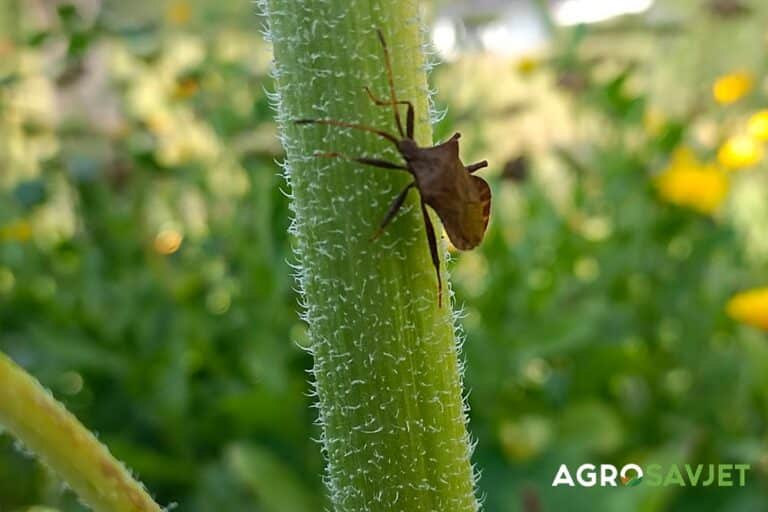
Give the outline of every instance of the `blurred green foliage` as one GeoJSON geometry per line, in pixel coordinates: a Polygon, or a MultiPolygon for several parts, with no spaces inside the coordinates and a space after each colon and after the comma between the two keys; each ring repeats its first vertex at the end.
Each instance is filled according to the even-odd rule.
{"type": "MultiPolygon", "coordinates": [[[[19,75],[12,90],[3,90],[3,162],[0,225],[15,226],[0,243],[0,348],[35,374],[167,503],[178,501],[184,510],[246,510],[258,502],[263,510],[313,510],[322,498],[318,476],[322,467],[306,385],[310,357],[299,347],[304,329],[296,316],[287,242],[289,215],[275,158],[277,149],[265,92],[266,50],[259,37],[233,29],[203,38],[170,26],[113,27],[107,14],[88,23],[69,6],[58,9],[61,22],[45,33],[50,45],[69,39],[64,69],[28,70],[48,47],[38,48],[39,35],[13,51],[19,75]],[[95,120],[75,112],[60,123],[33,111],[49,94],[80,109],[99,101],[95,120]],[[63,73],[102,73],[108,95],[83,83],[87,78],[73,76],[67,85],[60,84],[63,73]],[[202,142],[173,137],[182,128],[187,138],[203,131],[202,142]],[[116,106],[115,122],[98,118],[116,106]],[[40,96],[24,98],[37,85],[40,96]],[[264,137],[253,131],[260,126],[267,127],[264,137]],[[152,102],[145,112],[140,102],[152,102]]],[[[0,511],[44,502],[64,510],[79,510],[72,497],[4,436],[0,466],[0,511]]]]}
{"type": "MultiPolygon", "coordinates": [[[[144,10],[106,1],[101,9],[22,7],[20,2],[6,0],[0,43],[0,348],[42,381],[136,473],[162,503],[178,502],[180,510],[315,511],[326,506],[307,371],[311,366],[291,278],[288,204],[276,160],[280,158],[269,106],[268,50],[257,35],[258,19],[225,2],[219,7],[173,2],[144,10]]],[[[656,97],[635,82],[661,63],[605,54],[606,44],[589,46],[606,35],[579,29],[567,32],[534,74],[559,87],[580,136],[566,142],[553,142],[524,156],[484,132],[485,118],[449,114],[437,127],[438,137],[460,125],[475,140],[470,153],[492,149],[517,162],[507,173],[497,161],[489,174],[496,198],[488,237],[478,251],[457,255],[451,267],[458,303],[464,306],[466,377],[481,488],[488,511],[754,511],[767,509],[768,346],[764,334],[727,318],[724,305],[736,291],[766,284],[768,259],[753,247],[765,225],[758,206],[739,214],[740,194],[767,194],[764,164],[735,177],[730,205],[712,217],[665,203],[652,179],[679,146],[691,146],[705,159],[747,114],[765,105],[764,91],[727,111],[712,104],[708,82],[690,94],[696,107],[651,121],[656,97]],[[575,467],[583,463],[749,463],[753,468],[745,488],[554,489],[549,486],[561,462],[575,467]],[[714,124],[722,131],[705,136],[714,124]]],[[[5,436],[0,438],[0,512],[45,505],[65,512],[83,510],[54,477],[5,436]]],[[[441,66],[434,80],[456,76],[458,65],[441,66]]]]}

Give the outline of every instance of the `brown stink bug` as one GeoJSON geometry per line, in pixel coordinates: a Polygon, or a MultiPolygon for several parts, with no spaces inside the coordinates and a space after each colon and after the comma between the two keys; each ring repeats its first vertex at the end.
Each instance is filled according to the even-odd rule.
{"type": "Polygon", "coordinates": [[[410,190],[416,187],[420,194],[420,204],[433,264],[437,275],[438,287],[438,304],[442,306],[442,284],[439,266],[439,257],[434,227],[427,212],[426,205],[430,206],[440,218],[452,244],[459,250],[470,250],[477,246],[483,238],[489,220],[491,197],[491,192],[487,182],[473,173],[480,169],[488,166],[487,160],[466,166],[459,159],[459,132],[441,144],[430,147],[420,147],[414,139],[414,107],[410,101],[398,100],[395,91],[393,74],[388,47],[381,31],[377,31],[383,50],[390,95],[389,101],[377,98],[366,86],[365,91],[375,105],[392,107],[399,138],[385,131],[359,124],[329,119],[297,119],[296,124],[322,124],[357,129],[375,134],[393,143],[403,158],[405,163],[396,163],[376,158],[354,157],[335,152],[315,154],[321,157],[341,158],[376,167],[408,172],[414,180],[404,188],[393,201],[374,236],[378,237],[401,209],[410,190]],[[406,127],[404,132],[399,108],[403,105],[407,106],[406,127]]]}

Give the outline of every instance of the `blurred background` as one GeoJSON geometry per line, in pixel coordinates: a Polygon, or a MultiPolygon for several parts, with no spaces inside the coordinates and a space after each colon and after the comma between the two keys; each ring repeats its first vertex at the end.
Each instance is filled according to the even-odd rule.
{"type": "MultiPolygon", "coordinates": [[[[475,0],[422,2],[437,66],[430,77],[435,90],[436,139],[462,130],[464,161],[487,159],[495,201],[489,233],[479,250],[455,255],[450,265],[458,304],[464,309],[466,376],[481,492],[488,512],[768,511],[768,170],[763,159],[768,133],[768,4],[760,0],[475,0]],[[629,489],[551,488],[558,465],[587,463],[744,463],[752,466],[745,488],[636,487],[629,489]]],[[[251,1],[0,0],[0,348],[39,379],[140,476],[161,503],[177,502],[181,511],[309,512],[325,509],[322,462],[307,380],[311,361],[292,283],[288,206],[276,161],[282,158],[266,93],[275,89],[269,76],[270,52],[260,36],[261,22],[251,1]]],[[[0,436],[0,511],[85,511],[56,477],[6,436],[0,436]]]]}

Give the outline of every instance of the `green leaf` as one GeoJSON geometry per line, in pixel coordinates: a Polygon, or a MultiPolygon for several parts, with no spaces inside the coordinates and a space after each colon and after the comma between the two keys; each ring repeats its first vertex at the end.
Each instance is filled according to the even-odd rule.
{"type": "Polygon", "coordinates": [[[70,3],[66,3],[58,6],[57,11],[60,20],[64,25],[68,27],[72,25],[78,18],[78,13],[77,9],[75,5],[70,3]]]}
{"type": "Polygon", "coordinates": [[[33,47],[37,47],[41,45],[48,40],[51,35],[50,31],[39,31],[34,33],[33,33],[27,38],[26,42],[27,46],[33,47]]]}
{"type": "Polygon", "coordinates": [[[68,55],[71,57],[81,57],[88,49],[92,40],[92,32],[84,31],[79,32],[74,32],[70,37],[68,49],[68,55]]]}

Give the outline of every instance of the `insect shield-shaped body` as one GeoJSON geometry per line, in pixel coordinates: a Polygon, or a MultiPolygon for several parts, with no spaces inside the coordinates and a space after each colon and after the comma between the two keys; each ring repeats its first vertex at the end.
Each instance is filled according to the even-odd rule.
{"type": "Polygon", "coordinates": [[[298,124],[319,124],[350,128],[372,133],[393,143],[405,162],[398,163],[376,158],[349,156],[338,152],[316,153],[317,157],[341,158],[380,168],[408,172],[414,179],[394,199],[373,238],[378,237],[401,209],[411,188],[418,189],[421,199],[420,204],[432,260],[437,275],[438,293],[438,304],[442,305],[442,284],[439,266],[440,262],[435,231],[426,207],[430,206],[441,220],[452,244],[459,250],[471,250],[481,242],[486,230],[490,214],[491,192],[487,182],[472,173],[488,165],[485,160],[465,167],[459,157],[459,142],[460,134],[456,134],[446,142],[432,147],[421,147],[414,141],[414,107],[410,101],[398,100],[395,92],[393,75],[388,48],[381,31],[377,31],[384,53],[390,96],[389,100],[379,99],[366,87],[367,94],[376,105],[392,108],[399,137],[385,131],[364,125],[329,119],[301,119],[294,122],[298,124]],[[400,110],[400,106],[406,106],[406,125],[404,131],[400,110]]]}
{"type": "Polygon", "coordinates": [[[485,161],[466,168],[459,158],[458,133],[444,143],[433,147],[421,148],[411,139],[403,139],[398,143],[398,147],[407,164],[408,169],[414,176],[416,186],[420,192],[422,201],[434,209],[440,218],[453,245],[460,250],[471,250],[482,241],[489,218],[491,193],[488,184],[481,178],[470,174],[478,169],[487,166],[485,161]]]}

